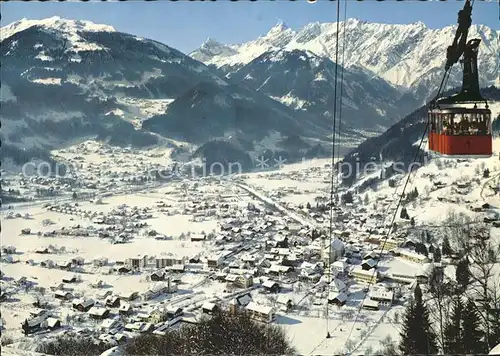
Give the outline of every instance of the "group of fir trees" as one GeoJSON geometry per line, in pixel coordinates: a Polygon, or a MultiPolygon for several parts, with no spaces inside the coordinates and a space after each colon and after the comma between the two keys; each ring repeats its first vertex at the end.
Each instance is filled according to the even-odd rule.
{"type": "Polygon", "coordinates": [[[414,296],[407,307],[404,315],[399,348],[400,353],[406,355],[419,354],[430,355],[442,353],[447,354],[479,354],[487,352],[486,333],[484,329],[478,307],[471,299],[466,296],[465,291],[471,280],[471,276],[467,260],[463,259],[458,263],[456,271],[456,283],[444,282],[443,272],[439,270],[434,270],[429,277],[429,293],[431,298],[435,303],[433,307],[436,311],[431,315],[429,305],[423,300],[420,285],[417,285],[414,291],[414,296]],[[450,315],[445,315],[445,304],[451,301],[452,305],[450,315]]]}

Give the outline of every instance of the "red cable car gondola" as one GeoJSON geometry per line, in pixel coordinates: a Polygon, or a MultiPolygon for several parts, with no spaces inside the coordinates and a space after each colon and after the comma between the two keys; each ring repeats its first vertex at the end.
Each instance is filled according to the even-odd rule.
{"type": "Polygon", "coordinates": [[[450,97],[438,98],[431,103],[428,116],[428,122],[430,126],[428,137],[429,150],[440,155],[458,157],[490,157],[492,153],[492,138],[491,115],[487,102],[482,96],[479,89],[477,62],[478,47],[480,43],[480,39],[473,39],[467,42],[467,36],[471,21],[472,6],[468,0],[458,15],[458,27],[453,44],[448,47],[445,73],[437,97],[439,96],[453,64],[457,63],[463,53],[463,79],[461,92],[450,97]]]}

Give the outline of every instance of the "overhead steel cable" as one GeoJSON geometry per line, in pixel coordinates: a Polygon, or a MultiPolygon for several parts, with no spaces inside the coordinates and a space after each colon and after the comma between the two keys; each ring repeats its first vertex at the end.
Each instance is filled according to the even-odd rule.
{"type": "MultiPolygon", "coordinates": [[[[340,20],[340,0],[337,1],[336,16],[336,34],[335,57],[334,91],[333,110],[332,137],[331,167],[330,197],[330,212],[328,248],[328,257],[327,274],[328,286],[330,285],[331,281],[330,262],[332,250],[333,224],[334,189],[335,161],[336,130],[337,112],[337,98],[338,74],[339,42],[340,20]]],[[[327,303],[325,312],[326,324],[326,338],[330,338],[329,329],[329,314],[328,305],[327,303]]]]}

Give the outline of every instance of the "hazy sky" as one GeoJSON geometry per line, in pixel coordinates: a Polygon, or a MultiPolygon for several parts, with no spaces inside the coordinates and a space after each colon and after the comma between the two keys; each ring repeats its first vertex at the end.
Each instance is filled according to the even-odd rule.
{"type": "MultiPolygon", "coordinates": [[[[285,0],[268,0],[231,2],[227,0],[200,2],[179,1],[175,2],[164,0],[148,2],[138,0],[125,2],[16,2],[0,3],[2,17],[1,24],[3,26],[23,18],[38,19],[55,16],[71,19],[88,20],[96,23],[109,24],[119,31],[157,40],[187,53],[196,48],[210,36],[224,43],[238,43],[254,39],[264,34],[280,20],[293,29],[297,29],[311,22],[334,22],[336,18],[336,2],[321,0],[311,4],[304,0],[291,1],[285,0]]],[[[463,0],[431,1],[406,0],[402,1],[388,0],[381,2],[373,0],[358,1],[347,0],[347,17],[374,22],[405,24],[420,21],[432,29],[456,24],[458,10],[463,7],[463,0]]],[[[487,1],[476,0],[473,12],[473,23],[487,25],[497,30],[500,26],[500,3],[496,0],[487,1]]]]}

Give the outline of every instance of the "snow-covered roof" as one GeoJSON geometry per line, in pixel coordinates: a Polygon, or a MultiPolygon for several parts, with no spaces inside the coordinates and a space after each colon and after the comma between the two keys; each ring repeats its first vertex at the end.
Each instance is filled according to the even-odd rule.
{"type": "Polygon", "coordinates": [[[357,265],[359,266],[355,266],[351,271],[351,273],[354,273],[362,275],[370,276],[370,277],[374,275],[374,271],[377,271],[372,269],[370,270],[363,270],[361,266],[357,265]]]}
{"type": "Polygon", "coordinates": [[[392,301],[394,297],[394,293],[393,291],[389,291],[382,289],[380,289],[370,290],[369,297],[372,299],[390,300],[392,301]]]}
{"type": "Polygon", "coordinates": [[[334,292],[330,292],[328,296],[328,300],[332,300],[336,299],[340,301],[340,302],[344,302],[347,301],[348,298],[346,294],[342,292],[343,293],[334,292]]]}
{"type": "Polygon", "coordinates": [[[202,309],[207,310],[213,310],[216,306],[216,304],[210,302],[206,302],[202,305],[202,309]]]}
{"type": "Polygon", "coordinates": [[[246,309],[257,312],[263,314],[268,314],[272,313],[273,309],[272,307],[260,305],[254,302],[250,302],[246,307],[246,309]]]}
{"type": "Polygon", "coordinates": [[[262,282],[262,286],[267,288],[271,288],[276,284],[278,283],[272,280],[266,280],[263,284],[262,282]]]}
{"type": "Polygon", "coordinates": [[[340,292],[346,289],[346,285],[342,280],[338,279],[334,279],[330,284],[330,288],[332,291],[339,292],[340,292]]]}
{"type": "Polygon", "coordinates": [[[88,313],[91,315],[97,315],[101,316],[105,314],[108,310],[107,308],[101,307],[97,307],[95,306],[91,308],[88,313]]]}
{"type": "Polygon", "coordinates": [[[285,294],[280,294],[277,299],[277,303],[284,304],[288,304],[286,303],[291,302],[293,301],[291,297],[285,294]]]}
{"type": "Polygon", "coordinates": [[[378,307],[379,305],[380,304],[376,301],[369,299],[365,299],[363,303],[363,307],[378,307]]]}
{"type": "Polygon", "coordinates": [[[406,256],[420,260],[424,261],[424,260],[428,259],[425,255],[419,254],[415,252],[405,249],[396,249],[398,250],[396,251],[402,255],[406,256]]]}

